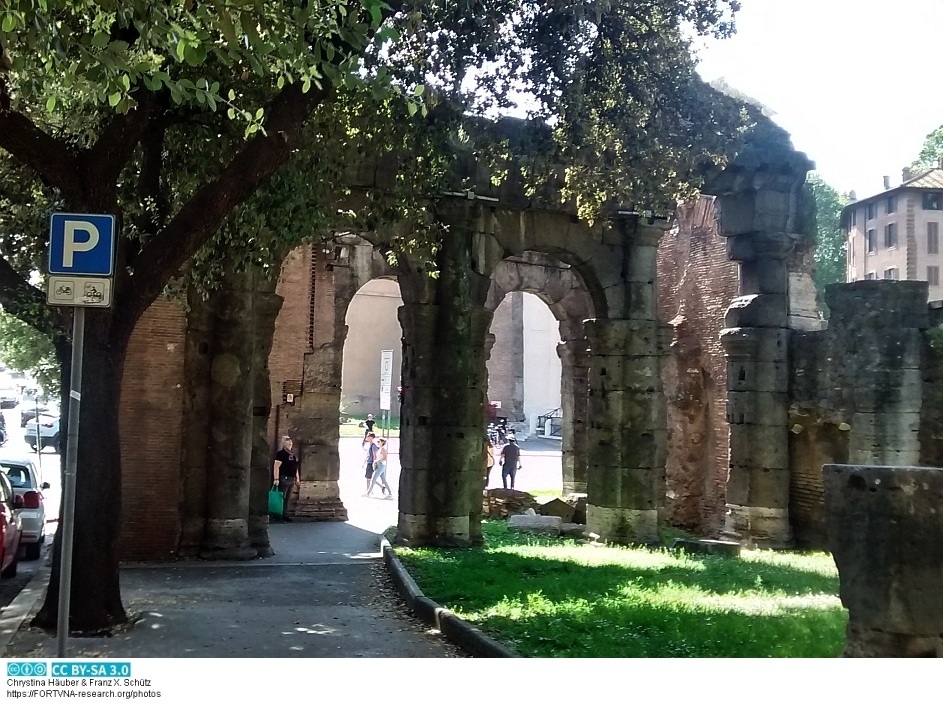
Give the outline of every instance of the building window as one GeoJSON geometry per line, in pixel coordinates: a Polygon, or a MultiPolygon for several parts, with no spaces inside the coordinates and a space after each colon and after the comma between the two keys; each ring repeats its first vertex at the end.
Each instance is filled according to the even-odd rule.
{"type": "Polygon", "coordinates": [[[884,239],[884,244],[885,248],[892,248],[897,246],[897,231],[896,224],[892,223],[885,226],[884,239]]]}
{"type": "Polygon", "coordinates": [[[875,253],[877,249],[876,230],[870,228],[867,232],[867,252],[870,254],[875,253]]]}
{"type": "Polygon", "coordinates": [[[886,200],[886,212],[889,214],[896,212],[896,196],[888,196],[886,200]]]}
{"type": "Polygon", "coordinates": [[[924,210],[937,210],[935,211],[943,210],[943,194],[937,192],[923,193],[922,203],[924,210]]]}
{"type": "Polygon", "coordinates": [[[939,254],[939,223],[935,222],[927,222],[927,250],[928,254],[939,254]]]}
{"type": "Polygon", "coordinates": [[[869,203],[867,206],[867,219],[870,220],[875,218],[877,213],[876,203],[869,203]]]}
{"type": "Polygon", "coordinates": [[[927,266],[927,280],[930,285],[938,286],[940,283],[940,270],[939,266],[927,266]]]}
{"type": "Polygon", "coordinates": [[[898,270],[895,266],[895,268],[891,268],[885,269],[884,274],[884,279],[889,280],[898,280],[898,270]]]}
{"type": "Polygon", "coordinates": [[[865,276],[865,280],[874,280],[877,278],[876,273],[877,272],[871,271],[867,272],[865,276]]]}
{"type": "Polygon", "coordinates": [[[856,216],[857,212],[855,208],[851,212],[851,226],[856,228],[857,224],[857,220],[856,216]]]}

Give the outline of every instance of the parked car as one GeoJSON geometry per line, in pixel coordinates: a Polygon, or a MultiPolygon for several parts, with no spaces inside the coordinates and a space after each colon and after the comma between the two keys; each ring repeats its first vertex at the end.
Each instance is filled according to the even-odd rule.
{"type": "Polygon", "coordinates": [[[36,450],[38,445],[42,449],[52,446],[58,453],[60,449],[60,416],[41,415],[37,418],[28,421],[24,429],[24,439],[31,449],[36,450]]]}
{"type": "Polygon", "coordinates": [[[0,458],[0,470],[5,473],[12,486],[15,496],[22,499],[22,505],[16,509],[21,519],[22,535],[21,539],[24,549],[24,555],[27,560],[39,559],[42,545],[45,541],[45,530],[46,520],[43,491],[51,486],[48,482],[41,482],[38,470],[31,460],[18,458],[14,459],[0,458]]]}
{"type": "Polygon", "coordinates": [[[42,403],[37,405],[33,403],[20,404],[20,415],[21,427],[25,427],[28,422],[37,416],[37,410],[39,415],[58,415],[58,408],[42,403]]]}
{"type": "Polygon", "coordinates": [[[0,388],[0,408],[5,409],[15,408],[19,401],[19,394],[18,389],[14,386],[4,386],[0,388]]]}
{"type": "Polygon", "coordinates": [[[18,563],[21,538],[22,533],[21,520],[15,506],[22,501],[16,497],[10,481],[4,472],[0,472],[0,552],[0,577],[12,577],[16,575],[18,563]]]}

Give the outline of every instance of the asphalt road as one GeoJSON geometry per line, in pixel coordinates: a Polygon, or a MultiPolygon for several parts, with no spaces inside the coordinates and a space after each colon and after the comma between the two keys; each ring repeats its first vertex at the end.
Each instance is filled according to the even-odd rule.
{"type": "Polygon", "coordinates": [[[49,448],[39,455],[30,449],[24,438],[24,429],[20,427],[20,406],[13,409],[3,409],[2,412],[5,419],[8,439],[0,448],[0,457],[23,459],[28,458],[39,467],[42,481],[48,481],[52,487],[44,491],[47,522],[46,532],[47,536],[40,559],[32,561],[20,560],[16,577],[0,579],[0,608],[4,608],[10,604],[46,560],[58,522],[59,507],[61,494],[60,455],[49,448]]]}

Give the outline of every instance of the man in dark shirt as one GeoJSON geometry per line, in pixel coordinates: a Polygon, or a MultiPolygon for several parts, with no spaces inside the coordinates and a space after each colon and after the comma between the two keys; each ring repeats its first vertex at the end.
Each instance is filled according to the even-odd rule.
{"type": "Polygon", "coordinates": [[[510,488],[514,490],[515,478],[517,471],[520,467],[520,449],[516,442],[514,435],[508,435],[508,444],[502,449],[500,463],[502,467],[502,485],[507,490],[508,478],[510,478],[510,488]]]}
{"type": "Polygon", "coordinates": [[[297,456],[294,452],[292,439],[286,436],[283,440],[283,448],[276,453],[274,464],[274,480],[284,497],[282,521],[291,522],[292,520],[288,515],[289,496],[294,486],[300,484],[299,461],[297,456]]]}

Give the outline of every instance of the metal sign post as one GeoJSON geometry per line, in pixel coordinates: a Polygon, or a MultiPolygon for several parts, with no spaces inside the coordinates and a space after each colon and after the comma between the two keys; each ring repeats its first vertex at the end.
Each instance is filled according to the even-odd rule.
{"type": "Polygon", "coordinates": [[[389,437],[391,398],[391,387],[394,350],[381,350],[381,357],[380,382],[380,402],[379,407],[382,413],[384,437],[389,437]]]}
{"type": "MultiPolygon", "coordinates": [[[[57,657],[65,658],[69,628],[76,486],[85,320],[85,307],[110,307],[112,296],[116,240],[114,215],[56,213],[51,216],[47,292],[47,304],[74,307],[66,457],[62,496],[62,510],[57,630],[57,657]]],[[[40,451],[39,419],[37,414],[37,444],[40,451]]]]}

